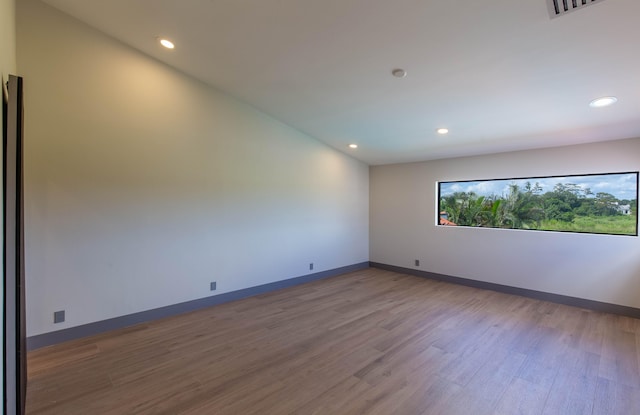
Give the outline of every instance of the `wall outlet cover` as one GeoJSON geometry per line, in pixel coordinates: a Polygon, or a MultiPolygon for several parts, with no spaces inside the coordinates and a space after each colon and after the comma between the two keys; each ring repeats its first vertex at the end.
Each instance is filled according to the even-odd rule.
{"type": "Polygon", "coordinates": [[[65,321],[65,311],[63,310],[59,311],[54,312],[54,324],[61,323],[65,321]]]}
{"type": "Polygon", "coordinates": [[[210,291],[215,291],[217,287],[217,285],[215,281],[210,283],[210,291]]]}

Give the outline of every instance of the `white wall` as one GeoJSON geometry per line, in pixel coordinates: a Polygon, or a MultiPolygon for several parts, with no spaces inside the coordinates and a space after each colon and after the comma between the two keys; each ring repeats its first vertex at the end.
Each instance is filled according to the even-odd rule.
{"type": "MultiPolygon", "coordinates": [[[[3,86],[7,80],[9,74],[15,74],[16,68],[15,45],[15,5],[14,0],[0,0],[0,82],[3,86]]],[[[4,338],[3,332],[0,339],[0,356],[3,356],[4,338]]],[[[4,304],[1,300],[2,306],[0,309],[0,316],[4,322],[4,304]]],[[[5,284],[0,284],[0,298],[4,298],[3,288],[5,284]]],[[[0,200],[0,216],[3,216],[3,210],[4,202],[0,200]]],[[[4,390],[3,377],[0,376],[0,389],[4,390]]],[[[1,371],[4,371],[4,359],[0,359],[1,371]]],[[[2,118],[0,115],[0,132],[4,127],[2,118]]],[[[3,224],[0,222],[0,234],[5,233],[2,228],[3,224]]],[[[2,169],[2,164],[3,158],[0,154],[0,169],[2,169]]],[[[3,405],[0,405],[0,414],[4,413],[3,405]]],[[[4,241],[0,239],[0,247],[4,241]]],[[[2,269],[4,269],[4,265],[2,261],[2,269]]]]}
{"type": "Polygon", "coordinates": [[[416,163],[370,167],[370,261],[414,269],[414,259],[421,259],[421,270],[460,277],[640,308],[640,238],[636,237],[453,227],[436,227],[436,181],[447,181],[573,174],[636,171],[640,170],[640,138],[603,143],[416,163]]]}
{"type": "Polygon", "coordinates": [[[209,281],[217,281],[217,294],[316,272],[368,261],[368,166],[340,153],[262,113],[165,66],[34,0],[18,2],[18,66],[25,79],[25,139],[27,326],[29,336],[209,296],[209,281]],[[53,311],[65,309],[67,322],[53,326],[53,311]],[[315,263],[315,271],[309,271],[309,262],[315,263]]]}

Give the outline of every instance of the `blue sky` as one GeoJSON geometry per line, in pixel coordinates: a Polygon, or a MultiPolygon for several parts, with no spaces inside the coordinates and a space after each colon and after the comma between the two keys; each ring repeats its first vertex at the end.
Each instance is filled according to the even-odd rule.
{"type": "Polygon", "coordinates": [[[460,182],[440,182],[440,188],[441,196],[446,196],[456,192],[468,192],[472,191],[479,195],[485,196],[496,195],[500,196],[508,194],[509,185],[514,183],[523,188],[527,181],[533,185],[537,182],[542,188],[542,194],[552,190],[557,183],[561,183],[565,184],[572,183],[584,188],[589,188],[595,194],[599,192],[605,192],[613,195],[620,200],[627,199],[631,200],[637,198],[637,173],[627,173],[625,174],[612,174],[581,176],[555,177],[543,178],[517,179],[495,180],[460,182]]]}

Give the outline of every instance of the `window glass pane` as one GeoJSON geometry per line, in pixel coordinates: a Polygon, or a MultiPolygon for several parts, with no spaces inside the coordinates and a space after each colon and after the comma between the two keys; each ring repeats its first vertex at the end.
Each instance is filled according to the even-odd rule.
{"type": "Polygon", "coordinates": [[[458,226],[537,230],[624,235],[638,236],[638,172],[502,179],[446,182],[438,182],[438,214],[437,223],[442,226],[458,226]]]}

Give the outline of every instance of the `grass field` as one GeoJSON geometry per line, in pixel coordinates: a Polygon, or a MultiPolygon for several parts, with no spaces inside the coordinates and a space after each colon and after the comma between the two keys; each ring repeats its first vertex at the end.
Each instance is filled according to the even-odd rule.
{"type": "Polygon", "coordinates": [[[628,235],[637,235],[637,221],[635,215],[621,215],[619,216],[576,216],[572,222],[566,222],[554,220],[550,220],[542,221],[541,225],[537,229],[542,230],[565,231],[594,233],[605,234],[628,235]]]}

